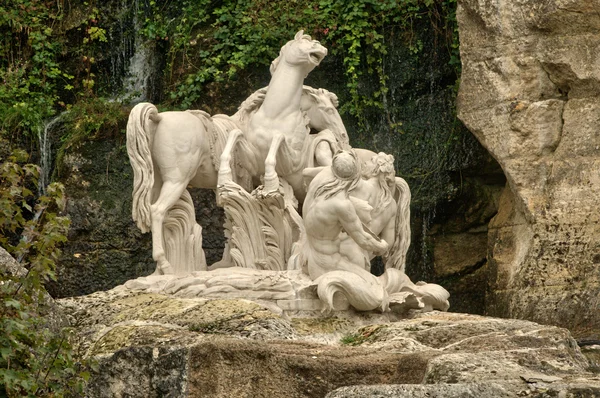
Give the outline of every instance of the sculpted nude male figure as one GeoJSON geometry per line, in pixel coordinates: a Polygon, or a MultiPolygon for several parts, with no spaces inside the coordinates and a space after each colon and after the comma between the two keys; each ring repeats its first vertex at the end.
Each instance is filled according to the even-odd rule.
{"type": "MultiPolygon", "coordinates": [[[[350,193],[350,198],[363,224],[367,226],[368,230],[392,246],[396,238],[396,226],[397,204],[394,199],[392,189],[395,189],[395,178],[394,159],[392,155],[380,153],[371,158],[368,162],[363,164],[362,177],[350,193]]],[[[350,237],[346,235],[341,247],[346,256],[352,258],[363,257],[367,263],[365,269],[370,270],[370,261],[376,254],[365,250],[361,247],[350,237]]]]}
{"type": "Polygon", "coordinates": [[[339,270],[354,272],[365,269],[364,257],[356,258],[346,256],[341,249],[343,235],[342,231],[352,238],[364,250],[378,254],[382,254],[388,251],[388,244],[366,229],[359,217],[353,203],[349,197],[349,193],[361,180],[358,160],[355,153],[347,151],[340,151],[333,158],[331,166],[325,168],[314,178],[309,187],[303,208],[303,216],[306,233],[306,241],[305,254],[307,261],[309,275],[313,280],[328,272],[339,270]]]}

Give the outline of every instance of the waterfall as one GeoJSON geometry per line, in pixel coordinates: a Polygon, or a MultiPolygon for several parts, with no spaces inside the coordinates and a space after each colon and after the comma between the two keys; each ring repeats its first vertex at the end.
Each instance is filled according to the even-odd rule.
{"type": "Polygon", "coordinates": [[[52,159],[51,136],[53,130],[59,123],[66,112],[63,112],[45,123],[43,128],[38,129],[39,157],[40,174],[38,184],[38,195],[42,195],[46,193],[46,187],[50,182],[50,178],[52,166],[52,159]]]}
{"type": "Polygon", "coordinates": [[[124,92],[123,98],[126,102],[137,103],[149,99],[150,84],[151,74],[153,70],[153,66],[151,63],[151,51],[145,44],[140,36],[136,35],[135,40],[134,52],[129,61],[129,67],[123,84],[124,92]]]}
{"type": "Polygon", "coordinates": [[[159,63],[160,54],[157,54],[150,42],[142,33],[145,16],[150,11],[144,10],[146,0],[121,0],[115,3],[111,16],[113,22],[107,30],[107,35],[110,45],[104,49],[105,59],[100,62],[99,69],[103,71],[112,100],[124,103],[135,103],[154,100],[156,96],[154,90],[155,75],[161,72],[156,70],[159,63]]]}
{"type": "Polygon", "coordinates": [[[113,61],[112,70],[113,76],[122,76],[121,85],[117,89],[118,94],[115,100],[127,103],[137,103],[147,100],[152,100],[152,78],[156,69],[154,51],[148,44],[148,39],[141,35],[144,20],[141,0],[122,0],[119,13],[120,17],[118,27],[111,34],[119,45],[120,51],[113,55],[113,61]]]}

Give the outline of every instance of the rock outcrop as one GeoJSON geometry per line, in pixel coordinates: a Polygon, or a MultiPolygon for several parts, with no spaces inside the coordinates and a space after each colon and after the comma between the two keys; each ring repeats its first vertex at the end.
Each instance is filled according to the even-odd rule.
{"type": "Polygon", "coordinates": [[[600,212],[597,205],[600,194],[600,6],[597,0],[507,1],[464,0],[459,2],[458,15],[461,55],[463,66],[458,102],[459,117],[500,164],[507,178],[507,186],[500,202],[499,214],[490,222],[488,248],[489,273],[486,313],[495,316],[521,318],[568,327],[578,335],[597,335],[600,325],[600,212]]]}
{"type": "Polygon", "coordinates": [[[91,398],[110,397],[261,397],[280,398],[312,397],[405,396],[484,397],[540,396],[545,391],[564,392],[587,391],[590,397],[600,394],[600,379],[590,373],[591,365],[566,329],[518,320],[506,320],[470,315],[434,312],[426,314],[413,313],[408,319],[394,320],[382,314],[342,312],[331,318],[321,318],[305,313],[279,315],[254,302],[232,299],[188,299],[116,289],[83,297],[63,299],[59,302],[77,328],[79,349],[98,360],[99,371],[92,375],[86,396],[91,398]]]}

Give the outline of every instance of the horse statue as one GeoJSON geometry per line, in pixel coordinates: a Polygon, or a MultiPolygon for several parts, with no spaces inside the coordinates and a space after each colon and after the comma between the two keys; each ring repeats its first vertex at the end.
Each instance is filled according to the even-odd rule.
{"type": "MultiPolygon", "coordinates": [[[[239,127],[225,115],[210,116],[202,111],[163,112],[159,113],[154,105],[147,103],[140,103],[133,108],[130,114],[127,127],[127,148],[134,175],[132,216],[138,227],[143,232],[152,231],[153,258],[157,263],[157,274],[167,274],[175,272],[165,255],[163,236],[163,224],[167,213],[182,197],[188,185],[200,188],[216,188],[219,161],[218,160],[230,131],[239,127]]],[[[239,161],[245,166],[236,170],[247,170],[252,171],[256,169],[253,158],[240,157],[239,161]]],[[[240,174],[238,181],[245,185],[240,174]]]]}
{"type": "MultiPolygon", "coordinates": [[[[216,189],[221,167],[229,177],[249,191],[256,185],[265,160],[256,155],[256,146],[247,140],[241,140],[235,155],[229,148],[226,162],[221,160],[221,156],[233,130],[237,135],[248,128],[266,98],[268,89],[259,90],[245,101],[234,116],[218,115],[211,116],[202,111],[159,112],[155,106],[149,103],[140,103],[133,108],[130,114],[127,129],[127,149],[134,173],[133,206],[132,212],[133,218],[142,232],[152,231],[153,258],[157,263],[157,274],[166,274],[174,272],[166,256],[164,246],[163,225],[169,210],[185,196],[187,186],[216,189]]],[[[300,142],[303,146],[311,141],[308,136],[311,129],[316,131],[329,130],[334,138],[320,144],[323,153],[332,152],[331,143],[337,141],[348,143],[347,134],[342,120],[337,110],[337,96],[325,90],[302,86],[303,76],[315,67],[326,54],[326,49],[299,32],[295,39],[281,49],[301,47],[305,65],[298,77],[300,90],[294,87],[293,105],[286,108],[293,116],[287,118],[299,121],[296,127],[303,134],[295,136],[295,142],[300,142]],[[301,98],[295,98],[299,91],[301,98]]],[[[280,76],[275,70],[284,71],[295,60],[280,56],[275,62],[274,74],[280,76]]],[[[319,156],[316,150],[313,163],[325,166],[329,155],[319,156]]],[[[275,89],[286,82],[276,76],[271,93],[281,92],[275,89]]],[[[270,114],[266,110],[260,113],[261,120],[268,120],[270,114]]],[[[279,106],[290,96],[286,92],[279,106]]]]}
{"type": "Polygon", "coordinates": [[[219,183],[232,180],[230,164],[234,147],[241,141],[252,149],[251,154],[245,151],[243,156],[252,157],[258,168],[254,178],[264,177],[264,186],[267,191],[279,189],[279,176],[283,177],[292,187],[296,197],[301,201],[305,194],[302,172],[310,157],[309,120],[307,114],[301,110],[301,103],[304,78],[319,64],[327,54],[327,49],[300,30],[294,38],[283,46],[278,57],[272,62],[271,69],[272,76],[261,105],[249,118],[246,131],[240,129],[234,130],[229,134],[226,146],[221,156],[221,164],[219,168],[219,183]]]}
{"type": "MultiPolygon", "coordinates": [[[[317,89],[304,85],[302,89],[302,94],[300,104],[300,110],[308,116],[310,132],[309,139],[314,140],[320,133],[326,140],[319,140],[314,146],[314,157],[307,160],[307,168],[315,165],[324,166],[330,165],[332,157],[338,146],[345,149],[350,147],[348,134],[342,119],[337,109],[339,104],[337,96],[333,93],[323,88],[317,89]],[[326,135],[325,131],[331,131],[335,145],[331,144],[332,138],[326,135]]],[[[256,91],[243,102],[238,112],[231,117],[239,124],[242,131],[246,130],[249,121],[263,103],[268,87],[264,87],[256,91]]]]}
{"type": "MultiPolygon", "coordinates": [[[[336,94],[322,88],[317,89],[304,85],[302,92],[300,108],[302,112],[305,112],[309,120],[310,136],[314,139],[317,133],[321,133],[327,130],[332,132],[336,145],[330,145],[325,141],[321,141],[314,147],[314,159],[309,158],[305,167],[322,166],[331,166],[331,160],[337,149],[350,149],[349,137],[343,121],[338,111],[339,101],[336,94]]],[[[264,87],[256,91],[245,100],[236,114],[231,117],[239,125],[241,130],[245,132],[249,120],[262,104],[268,87],[264,87]]],[[[370,150],[361,148],[353,148],[362,163],[368,163],[376,153],[370,150]]]]}

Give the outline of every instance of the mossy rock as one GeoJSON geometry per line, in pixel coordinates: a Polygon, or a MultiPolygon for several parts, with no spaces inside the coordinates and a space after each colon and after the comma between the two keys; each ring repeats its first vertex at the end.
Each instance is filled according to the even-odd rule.
{"type": "Polygon", "coordinates": [[[292,324],[294,328],[300,335],[325,334],[340,332],[347,330],[353,326],[353,324],[349,319],[331,318],[292,318],[292,324]]]}
{"type": "Polygon", "coordinates": [[[170,327],[163,325],[146,325],[133,324],[129,325],[120,325],[113,328],[94,343],[89,352],[90,355],[94,356],[104,354],[111,354],[121,349],[134,346],[156,346],[164,344],[169,344],[182,339],[183,335],[188,335],[185,331],[178,328],[170,327]]]}

